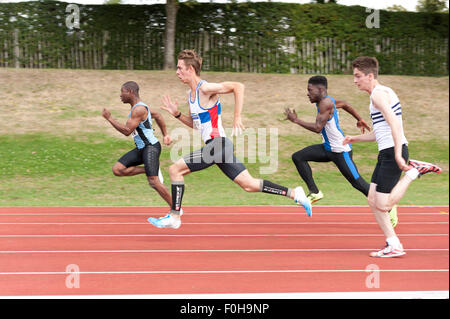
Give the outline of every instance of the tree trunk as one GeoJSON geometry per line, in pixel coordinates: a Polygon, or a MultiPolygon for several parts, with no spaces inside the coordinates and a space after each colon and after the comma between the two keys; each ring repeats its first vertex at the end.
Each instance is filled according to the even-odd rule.
{"type": "Polygon", "coordinates": [[[175,69],[175,63],[174,59],[175,55],[175,39],[176,23],[176,19],[178,8],[178,0],[166,0],[166,13],[167,17],[165,31],[165,42],[164,65],[164,70],[175,69]]]}

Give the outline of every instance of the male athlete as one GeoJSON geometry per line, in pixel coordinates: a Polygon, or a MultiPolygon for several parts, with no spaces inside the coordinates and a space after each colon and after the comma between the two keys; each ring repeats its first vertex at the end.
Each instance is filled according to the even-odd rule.
{"type": "Polygon", "coordinates": [[[145,104],[141,100],[139,96],[139,87],[136,82],[130,81],[122,84],[120,97],[123,103],[130,103],[131,109],[126,124],[124,125],[113,119],[110,112],[105,108],[102,113],[103,117],[110,122],[115,129],[126,136],[133,135],[136,148],[122,156],[115,164],[112,169],[115,176],[133,176],[139,174],[146,174],[150,186],[155,189],[166,202],[171,206],[171,195],[166,186],[162,182],[162,177],[159,167],[159,159],[161,151],[161,145],[153,133],[152,122],[153,117],[163,133],[163,141],[166,146],[171,144],[171,138],[167,133],[165,122],[161,114],[152,110],[145,104]],[[138,166],[144,163],[144,166],[138,166]]]}
{"type": "MultiPolygon", "coordinates": [[[[298,118],[296,112],[286,108],[285,113],[288,120],[305,128],[315,133],[320,133],[322,136],[323,143],[309,146],[293,154],[292,159],[300,175],[307,185],[309,192],[307,196],[313,204],[324,197],[323,193],[320,191],[314,181],[311,168],[308,162],[333,162],[342,174],[351,184],[356,189],[367,197],[369,190],[369,185],[358,172],[357,168],[352,159],[352,149],[351,145],[343,145],[344,135],[339,126],[339,119],[338,108],[342,108],[357,120],[357,126],[364,135],[366,129],[370,132],[370,128],[353,107],[344,101],[335,99],[327,95],[327,78],[323,76],[313,76],[308,80],[307,95],[311,103],[316,103],[317,112],[316,121],[313,123],[304,121],[298,118]]],[[[395,205],[390,212],[391,221],[394,227],[398,224],[398,219],[395,205]]]]}
{"type": "Polygon", "coordinates": [[[365,91],[370,94],[370,114],[372,119],[373,129],[372,133],[355,136],[346,136],[343,142],[344,145],[349,143],[373,141],[377,142],[379,151],[377,164],[373,173],[369,190],[368,202],[378,224],[386,237],[386,246],[379,251],[370,253],[371,257],[397,257],[405,254],[403,247],[392,226],[387,213],[394,205],[398,203],[413,180],[422,175],[430,172],[441,173],[441,169],[435,165],[410,159],[408,165],[408,143],[403,132],[402,117],[402,108],[398,97],[391,88],[381,85],[377,79],[379,68],[377,58],[361,56],[355,59],[352,64],[354,78],[354,82],[360,90],[365,91]],[[407,173],[400,179],[402,171],[407,173]]]}
{"type": "Polygon", "coordinates": [[[232,180],[247,192],[262,192],[286,196],[303,206],[310,217],[311,215],[311,205],[304,192],[303,187],[298,187],[293,190],[268,181],[253,178],[242,163],[234,155],[234,145],[225,135],[221,119],[221,106],[219,95],[232,93],[235,99],[233,134],[240,134],[244,127],[241,120],[241,114],[244,98],[244,84],[236,82],[208,83],[200,78],[202,59],[194,50],[184,50],[179,53],[176,73],[181,82],[189,86],[190,90],[188,95],[189,109],[189,114],[183,114],[178,109],[178,103],[172,102],[169,96],[164,96],[162,108],[186,125],[199,130],[205,143],[204,147],[175,162],[169,169],[169,173],[172,184],[172,205],[170,213],[166,216],[158,219],[148,218],[149,222],[158,227],[179,228],[181,224],[180,213],[181,204],[184,191],[184,176],[190,173],[204,169],[215,164],[232,180]]]}

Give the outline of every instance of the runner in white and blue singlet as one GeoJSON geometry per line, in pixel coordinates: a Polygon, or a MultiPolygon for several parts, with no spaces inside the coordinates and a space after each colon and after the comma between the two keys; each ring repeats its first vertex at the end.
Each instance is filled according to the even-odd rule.
{"type": "Polygon", "coordinates": [[[309,146],[293,154],[292,159],[300,175],[307,185],[309,190],[308,196],[311,202],[315,202],[323,198],[323,194],[318,188],[314,181],[311,168],[308,162],[334,162],[342,174],[353,186],[367,197],[369,189],[369,185],[359,174],[357,168],[352,159],[352,150],[351,145],[342,145],[345,136],[339,126],[339,119],[338,108],[342,108],[352,115],[357,121],[357,125],[364,133],[364,129],[371,130],[358,113],[347,103],[343,101],[337,100],[327,95],[327,79],[323,76],[314,76],[309,79],[308,84],[308,96],[312,104],[316,102],[317,112],[316,122],[312,123],[306,122],[298,118],[295,112],[286,109],[285,112],[287,119],[315,133],[320,133],[322,136],[323,143],[309,146]]]}

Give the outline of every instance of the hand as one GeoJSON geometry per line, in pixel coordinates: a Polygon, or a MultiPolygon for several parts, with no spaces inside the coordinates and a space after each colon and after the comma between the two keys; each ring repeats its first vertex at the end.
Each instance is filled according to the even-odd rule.
{"type": "Polygon", "coordinates": [[[352,144],[354,141],[354,137],[352,136],[345,136],[345,137],[342,143],[344,145],[348,144],[352,144]]]}
{"type": "Polygon", "coordinates": [[[106,119],[109,120],[111,116],[111,114],[105,107],[102,112],[102,116],[106,119]]]}
{"type": "Polygon", "coordinates": [[[243,130],[245,130],[245,128],[240,117],[238,117],[234,119],[233,127],[232,131],[232,135],[230,136],[237,136],[241,134],[242,134],[243,130]]]}
{"type": "Polygon", "coordinates": [[[296,113],[295,108],[292,112],[289,108],[285,108],[285,112],[284,113],[286,116],[285,120],[290,120],[292,122],[296,122],[294,121],[298,118],[296,113]]]}
{"type": "Polygon", "coordinates": [[[367,124],[363,119],[362,119],[358,121],[356,125],[357,125],[358,128],[360,128],[362,134],[366,133],[365,132],[365,128],[366,129],[370,132],[370,128],[367,124]]]}
{"type": "Polygon", "coordinates": [[[172,102],[170,96],[168,95],[164,95],[162,98],[163,106],[161,106],[161,109],[165,110],[174,116],[178,114],[179,113],[178,108],[178,101],[172,102]]]}
{"type": "Polygon", "coordinates": [[[170,136],[169,135],[165,135],[163,138],[163,143],[168,146],[169,145],[172,143],[172,140],[170,136]]]}
{"type": "Polygon", "coordinates": [[[411,167],[407,165],[405,160],[404,159],[401,155],[397,156],[396,154],[395,159],[397,163],[397,164],[401,170],[406,172],[407,171],[411,169],[411,167]]]}

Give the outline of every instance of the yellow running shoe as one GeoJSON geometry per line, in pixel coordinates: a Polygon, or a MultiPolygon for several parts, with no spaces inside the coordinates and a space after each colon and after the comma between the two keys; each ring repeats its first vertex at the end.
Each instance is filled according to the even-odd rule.
{"type": "Polygon", "coordinates": [[[390,219],[391,223],[394,228],[397,226],[398,222],[397,209],[397,205],[394,205],[390,211],[389,212],[390,219]]]}
{"type": "Polygon", "coordinates": [[[311,203],[312,204],[318,201],[324,197],[323,193],[320,191],[317,193],[309,193],[307,196],[308,200],[309,199],[311,203]]]}

